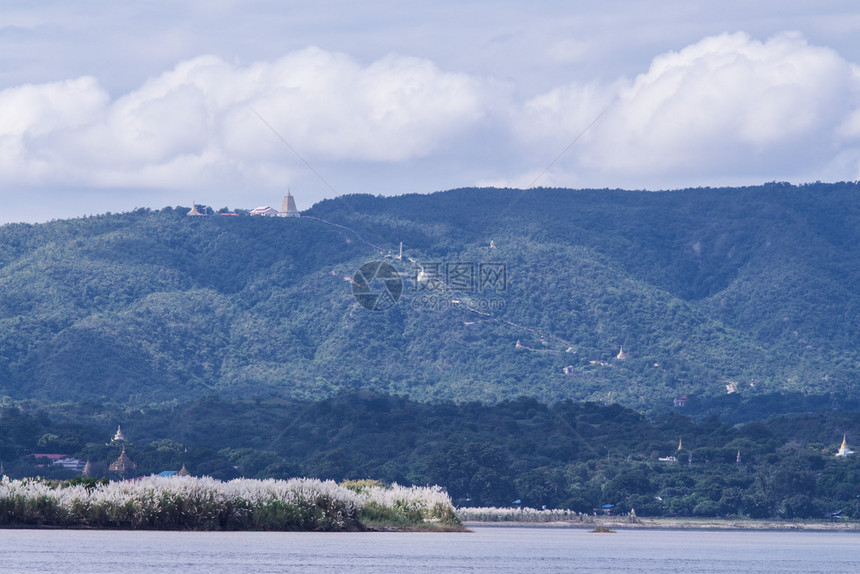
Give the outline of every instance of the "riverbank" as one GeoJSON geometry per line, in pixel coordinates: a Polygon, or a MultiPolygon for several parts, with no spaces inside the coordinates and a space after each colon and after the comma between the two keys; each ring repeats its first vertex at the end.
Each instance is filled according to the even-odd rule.
{"type": "Polygon", "coordinates": [[[708,530],[762,530],[785,531],[860,531],[860,522],[852,521],[813,521],[734,519],[710,518],[647,518],[635,517],[631,519],[625,516],[615,517],[591,516],[586,520],[524,521],[508,520],[501,521],[483,520],[465,520],[461,523],[467,528],[480,527],[543,527],[593,529],[597,528],[622,529],[708,530]]]}

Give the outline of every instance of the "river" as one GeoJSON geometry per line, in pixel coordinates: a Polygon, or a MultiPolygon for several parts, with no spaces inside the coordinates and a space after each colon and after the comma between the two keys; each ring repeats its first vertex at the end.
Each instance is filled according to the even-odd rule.
{"type": "Polygon", "coordinates": [[[293,533],[39,530],[0,530],[0,571],[22,573],[168,573],[252,572],[256,574],[291,572],[407,573],[483,572],[540,573],[566,572],[709,573],[860,573],[860,533],[845,532],[653,530],[622,530],[608,534],[591,533],[582,528],[476,527],[472,533],[293,533]]]}

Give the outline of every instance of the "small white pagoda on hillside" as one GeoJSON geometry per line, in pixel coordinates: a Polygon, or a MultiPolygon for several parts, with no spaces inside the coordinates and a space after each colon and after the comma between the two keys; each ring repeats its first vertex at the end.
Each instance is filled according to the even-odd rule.
{"type": "Polygon", "coordinates": [[[124,435],[121,429],[121,425],[118,425],[118,427],[116,433],[112,439],[111,438],[111,442],[127,442],[127,440],[124,435]]]}
{"type": "Polygon", "coordinates": [[[847,456],[854,453],[854,451],[848,448],[846,439],[846,435],[844,433],[842,443],[838,451],[834,456],[841,457],[847,456]]]}

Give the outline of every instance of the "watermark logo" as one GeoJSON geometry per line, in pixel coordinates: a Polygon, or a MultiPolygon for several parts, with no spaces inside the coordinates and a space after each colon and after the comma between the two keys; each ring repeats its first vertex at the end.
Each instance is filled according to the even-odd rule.
{"type": "Polygon", "coordinates": [[[354,275],[352,279],[352,290],[355,300],[363,307],[372,311],[384,311],[395,305],[402,295],[403,289],[403,283],[399,273],[394,267],[384,261],[375,261],[364,264],[354,275]]]}
{"type": "Polygon", "coordinates": [[[396,305],[404,291],[404,278],[409,281],[408,290],[412,295],[410,303],[413,309],[441,311],[458,308],[484,313],[490,313],[504,310],[507,306],[503,295],[507,290],[507,264],[498,262],[474,262],[466,261],[417,263],[412,269],[411,280],[407,271],[402,273],[390,264],[383,261],[374,261],[363,265],[354,275],[351,280],[353,296],[362,307],[372,311],[384,311],[396,305]]]}
{"type": "Polygon", "coordinates": [[[490,263],[479,263],[479,288],[481,292],[485,292],[491,290],[498,292],[506,291],[507,285],[507,267],[505,263],[492,262],[490,263]]]}
{"type": "Polygon", "coordinates": [[[507,263],[494,262],[482,263],[457,261],[459,262],[430,262],[413,268],[414,289],[418,292],[425,291],[471,293],[504,292],[507,288],[507,263]]]}
{"type": "Polygon", "coordinates": [[[453,308],[463,308],[486,313],[504,310],[507,302],[499,295],[507,291],[507,263],[492,262],[452,261],[454,262],[431,262],[414,266],[411,285],[414,295],[411,305],[414,309],[442,311],[453,308]]]}

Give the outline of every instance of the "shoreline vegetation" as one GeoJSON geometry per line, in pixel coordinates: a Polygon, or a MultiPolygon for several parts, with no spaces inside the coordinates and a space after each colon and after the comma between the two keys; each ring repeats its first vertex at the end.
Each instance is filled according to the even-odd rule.
{"type": "Polygon", "coordinates": [[[846,519],[832,520],[800,520],[756,519],[741,517],[714,518],[696,517],[638,517],[634,513],[619,515],[594,515],[565,510],[549,509],[541,510],[525,507],[521,508],[457,508],[457,515],[464,527],[489,526],[516,527],[555,527],[578,528],[601,529],[619,528],[656,529],[676,530],[683,529],[716,530],[795,530],[818,531],[860,531],[860,522],[846,519]]]}
{"type": "Polygon", "coordinates": [[[448,495],[439,487],[405,487],[394,484],[390,486],[371,480],[336,482],[302,478],[286,480],[238,479],[224,482],[207,477],[165,477],[152,476],[130,481],[104,481],[85,479],[61,482],[34,478],[15,480],[4,477],[0,481],[0,528],[86,528],[109,529],[263,531],[464,531],[448,495]]]}
{"type": "Polygon", "coordinates": [[[0,481],[0,528],[112,529],[226,531],[409,531],[466,532],[474,526],[587,528],[592,532],[609,532],[612,528],[644,529],[860,531],[860,522],[851,520],[776,520],[772,519],[679,517],[638,517],[634,512],[618,515],[597,515],[557,509],[478,507],[455,508],[448,494],[439,486],[407,487],[368,479],[337,482],[303,478],[284,480],[235,479],[226,483],[209,477],[172,476],[168,477],[152,476],[126,481],[79,479],[68,481],[47,480],[39,477],[12,480],[5,476],[0,481]]]}

